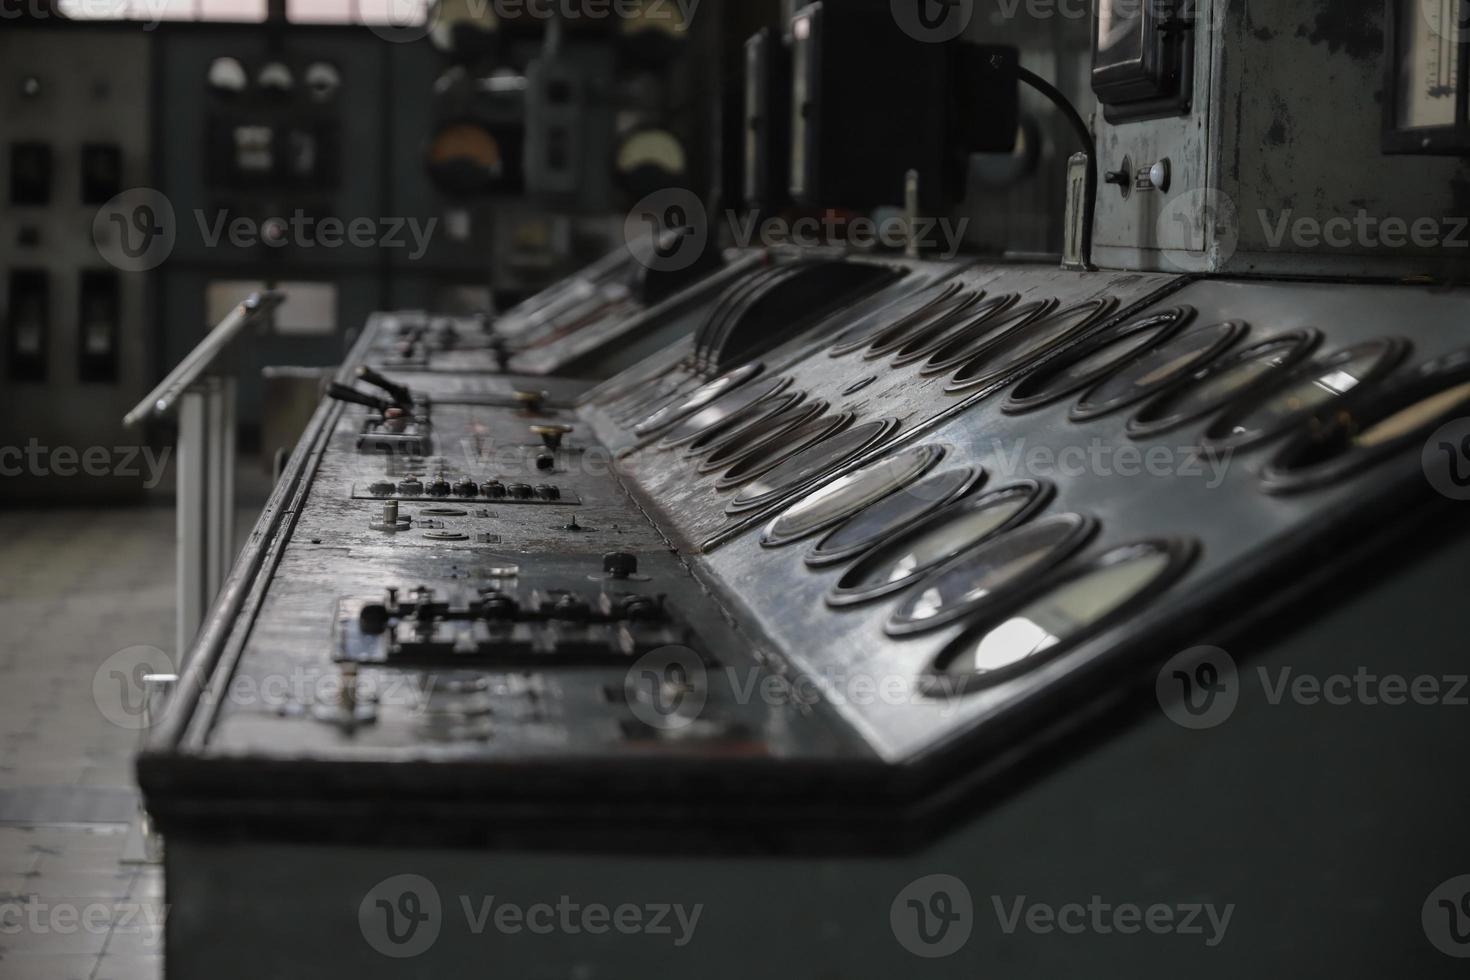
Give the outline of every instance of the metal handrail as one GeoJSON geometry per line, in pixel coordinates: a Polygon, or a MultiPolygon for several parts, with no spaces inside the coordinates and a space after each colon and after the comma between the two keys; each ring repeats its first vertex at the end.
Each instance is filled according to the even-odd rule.
{"type": "Polygon", "coordinates": [[[264,291],[253,294],[235,306],[177,366],[123,418],[124,426],[134,426],[151,416],[166,414],[185,391],[196,382],[242,329],[260,316],[273,310],[285,300],[285,294],[279,291],[264,291]]]}

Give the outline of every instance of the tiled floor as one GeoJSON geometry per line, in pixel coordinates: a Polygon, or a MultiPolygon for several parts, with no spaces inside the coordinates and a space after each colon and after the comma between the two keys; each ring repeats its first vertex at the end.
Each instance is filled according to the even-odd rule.
{"type": "Polygon", "coordinates": [[[12,980],[156,980],[161,974],[164,910],[160,867],[123,861],[130,817],[136,806],[131,757],[139,736],[135,728],[116,724],[114,680],[102,666],[115,652],[142,645],[172,656],[174,621],[174,516],[171,508],[0,510],[0,620],[6,627],[0,646],[0,978],[12,980]]]}

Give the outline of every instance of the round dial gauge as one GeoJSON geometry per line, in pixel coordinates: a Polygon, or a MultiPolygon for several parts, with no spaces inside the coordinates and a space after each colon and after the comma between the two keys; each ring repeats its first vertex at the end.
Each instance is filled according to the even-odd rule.
{"type": "Polygon", "coordinates": [[[1110,297],[1079,304],[1053,314],[1040,323],[1006,332],[960,367],[947,389],[954,391],[984,387],[997,381],[1080,335],[1108,313],[1115,303],[1110,297]]]}
{"type": "MultiPolygon", "coordinates": [[[[1428,363],[1393,386],[1378,392],[1360,391],[1311,415],[1301,432],[1288,441],[1264,469],[1263,482],[1267,491],[1282,492],[1310,489],[1334,482],[1389,456],[1413,448],[1415,452],[1444,452],[1458,472],[1460,447],[1448,442],[1436,447],[1423,447],[1424,440],[1446,421],[1465,415],[1470,406],[1470,348],[1428,363]]],[[[1424,472],[1433,479],[1435,475],[1427,468],[1424,472]]]]}
{"type": "Polygon", "coordinates": [[[1162,392],[1144,404],[1129,422],[1127,429],[1130,436],[1141,437],[1164,432],[1216,411],[1236,398],[1264,385],[1305,358],[1321,339],[1316,331],[1300,331],[1257,343],[1198,371],[1187,380],[1162,392]]]}
{"type": "Polygon", "coordinates": [[[1096,522],[1076,514],[1063,514],[1034,522],[1003,534],[937,568],[914,587],[895,611],[886,628],[889,635],[905,635],[931,630],[998,605],[1075,553],[1093,533],[1096,522]]]}
{"type": "Polygon", "coordinates": [[[934,304],[920,314],[881,330],[874,335],[863,354],[864,359],[872,359],[884,356],[901,346],[913,335],[926,333],[938,325],[951,322],[978,301],[979,295],[971,290],[963,290],[948,298],[934,304]]]}
{"type": "Polygon", "coordinates": [[[705,406],[753,378],[763,370],[761,363],[750,363],[739,367],[718,377],[697,389],[685,398],[676,401],[654,412],[634,427],[635,434],[642,436],[649,435],[705,406]]]}
{"type": "Polygon", "coordinates": [[[896,325],[907,323],[933,306],[957,293],[961,287],[956,283],[941,282],[926,287],[901,298],[883,307],[864,314],[834,338],[829,348],[829,354],[834,357],[842,356],[867,345],[873,335],[896,325]]]}
{"type": "Polygon", "coordinates": [[[1303,367],[1282,383],[1261,394],[1226,408],[1206,429],[1205,444],[1214,449],[1241,448],[1261,442],[1281,433],[1314,412],[1368,383],[1385,375],[1403,359],[1409,345],[1395,338],[1379,338],[1338,351],[1303,367]]]}
{"type": "Polygon", "coordinates": [[[900,538],[880,544],[860,558],[838,581],[827,601],[834,606],[852,605],[886,595],[913,584],[918,576],[1028,518],[1044,500],[1043,488],[1039,483],[1025,482],[996,490],[969,501],[951,506],[907,530],[900,538]]]}
{"type": "MultiPolygon", "coordinates": [[[[716,489],[723,490],[741,486],[787,459],[818,443],[827,436],[847,426],[852,420],[851,412],[837,415],[822,415],[792,426],[782,426],[760,441],[747,452],[739,455],[737,461],[715,482],[716,489]]],[[[802,404],[792,411],[807,415],[812,406],[802,404]]],[[[719,466],[713,453],[705,464],[719,466]]]]}
{"type": "Polygon", "coordinates": [[[793,445],[798,443],[805,444],[813,437],[809,432],[826,433],[842,420],[834,416],[823,416],[829,406],[824,399],[800,401],[774,414],[759,419],[717,440],[708,446],[707,454],[696,469],[702,473],[733,469],[748,459],[766,459],[774,455],[778,444],[793,445]]]}
{"type": "Polygon", "coordinates": [[[965,467],[938,473],[899,491],[869,506],[832,530],[817,543],[804,559],[812,568],[828,565],[852,558],[888,539],[971,491],[985,479],[985,472],[979,468],[965,467]]]}
{"type": "Polygon", "coordinates": [[[1194,551],[1190,546],[1164,542],[1142,542],[1113,549],[1096,560],[1064,576],[1059,581],[1006,615],[991,617],[960,636],[939,655],[932,666],[927,686],[931,694],[963,693],[1011,677],[1072,647],[1171,584],[1183,571],[1194,551]]]}
{"type": "Polygon", "coordinates": [[[1068,414],[1074,422],[1095,418],[1143,400],[1176,382],[1223,352],[1245,333],[1246,327],[1237,321],[1225,321],[1189,330],[1174,337],[1130,361],[1095,384],[1082,395],[1068,414]]]}
{"type": "Polygon", "coordinates": [[[1048,299],[1029,302],[1009,309],[997,316],[972,321],[968,328],[957,330],[931,353],[921,370],[921,374],[930,375],[942,373],[974,356],[1000,338],[1019,331],[1024,331],[1054,309],[1057,301],[1048,299]]]}
{"type": "Polygon", "coordinates": [[[1089,386],[1141,352],[1162,342],[1180,328],[1193,314],[1192,308],[1178,307],[1134,319],[1105,330],[1019,381],[1002,409],[1009,414],[1018,414],[1059,400],[1089,386]]]}
{"type": "Polygon", "coordinates": [[[784,377],[765,379],[739,387],[716,399],[675,425],[659,443],[660,448],[671,448],[691,442],[706,434],[722,430],[753,405],[781,391],[789,385],[789,379],[784,377]]]}
{"type": "Polygon", "coordinates": [[[813,481],[872,446],[897,426],[896,420],[882,419],[855,425],[791,455],[756,477],[727,508],[727,512],[733,513],[756,508],[813,481]]]}
{"type": "Polygon", "coordinates": [[[880,500],[906,487],[937,463],[944,453],[939,446],[928,445],[905,450],[838,478],[806,495],[773,520],[762,535],[762,544],[773,547],[795,542],[836,524],[880,500]]]}
{"type": "Polygon", "coordinates": [[[989,297],[972,308],[966,309],[961,317],[950,317],[935,321],[927,321],[923,326],[912,331],[895,350],[892,362],[893,366],[903,366],[928,357],[935,349],[962,335],[971,335],[982,325],[997,318],[1015,305],[1019,298],[1017,294],[1003,294],[989,297]]]}

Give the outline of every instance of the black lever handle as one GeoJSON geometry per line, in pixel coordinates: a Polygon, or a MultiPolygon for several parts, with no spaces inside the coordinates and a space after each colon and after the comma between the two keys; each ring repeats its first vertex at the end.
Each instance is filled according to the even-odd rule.
{"type": "Polygon", "coordinates": [[[391,406],[388,401],[371,396],[339,383],[334,382],[329,385],[327,394],[334,399],[367,407],[385,414],[391,406]]]}
{"type": "Polygon", "coordinates": [[[412,394],[406,386],[395,383],[383,375],[368,367],[362,366],[357,369],[358,378],[388,393],[396,404],[404,408],[411,408],[413,403],[412,394]]]}

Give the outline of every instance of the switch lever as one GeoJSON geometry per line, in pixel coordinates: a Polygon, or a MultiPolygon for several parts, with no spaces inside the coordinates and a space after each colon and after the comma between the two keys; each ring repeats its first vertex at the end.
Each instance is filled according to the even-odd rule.
{"type": "Polygon", "coordinates": [[[377,410],[381,413],[386,413],[392,406],[388,401],[371,396],[339,383],[333,382],[329,387],[327,393],[332,398],[341,401],[356,404],[377,410]]]}
{"type": "Polygon", "coordinates": [[[369,384],[379,388],[388,393],[396,404],[404,408],[413,408],[412,394],[406,386],[398,384],[369,367],[362,366],[357,369],[358,377],[369,384]]]}

